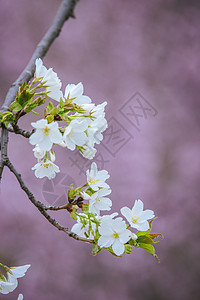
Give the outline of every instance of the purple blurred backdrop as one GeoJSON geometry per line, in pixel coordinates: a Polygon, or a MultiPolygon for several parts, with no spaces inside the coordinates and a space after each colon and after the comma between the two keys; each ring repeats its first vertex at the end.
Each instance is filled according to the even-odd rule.
{"type": "MultiPolygon", "coordinates": [[[[86,94],[96,103],[108,101],[106,112],[109,126],[102,144],[98,148],[98,155],[96,159],[98,166],[108,170],[111,176],[108,182],[112,189],[113,212],[126,205],[131,208],[135,199],[143,199],[146,209],[153,209],[158,217],[153,226],[153,231],[164,233],[165,239],[155,247],[161,263],[141,249],[134,249],[132,254],[117,258],[103,250],[96,258],[90,255],[91,246],[74,240],[50,225],[29,201],[11,173],[5,168],[0,188],[0,235],[1,239],[0,254],[0,261],[10,266],[14,265],[31,264],[26,276],[19,280],[19,287],[12,294],[5,296],[0,295],[0,299],[15,299],[21,291],[26,299],[38,299],[42,300],[67,299],[75,300],[79,299],[152,300],[198,299],[200,270],[199,255],[199,192],[200,186],[199,123],[200,99],[199,69],[200,38],[199,34],[200,18],[200,1],[160,0],[92,1],[86,0],[78,3],[75,11],[76,19],[70,19],[65,25],[60,36],[55,42],[44,59],[45,66],[54,68],[63,82],[63,91],[66,84],[83,82],[86,94]],[[147,108],[143,112],[139,107],[135,109],[141,117],[134,117],[131,112],[138,102],[147,108]]],[[[37,44],[50,25],[60,2],[55,0],[15,1],[1,1],[0,10],[0,75],[1,105],[11,84],[18,76],[28,62],[37,44]]],[[[56,162],[60,167],[61,173],[52,184],[44,179],[40,180],[35,177],[31,168],[36,162],[33,156],[32,147],[23,137],[10,134],[9,153],[11,159],[36,197],[43,202],[62,202],[62,197],[54,199],[56,194],[63,195],[65,186],[72,181],[78,186],[85,182],[85,171],[90,165],[75,152],[55,148],[57,156],[56,162]]],[[[65,212],[55,214],[63,225],[71,227],[73,222],[65,212]]],[[[31,121],[39,119],[34,115],[29,115],[20,121],[20,126],[29,130],[31,121]]]]}

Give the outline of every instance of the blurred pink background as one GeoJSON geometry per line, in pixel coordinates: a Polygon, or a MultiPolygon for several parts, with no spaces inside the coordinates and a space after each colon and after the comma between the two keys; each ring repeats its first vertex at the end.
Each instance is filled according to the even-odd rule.
{"type": "MultiPolygon", "coordinates": [[[[200,186],[199,124],[200,100],[199,68],[200,38],[199,34],[200,18],[200,1],[160,0],[92,1],[87,0],[78,2],[75,11],[76,19],[70,19],[65,25],[60,36],[54,43],[43,61],[48,68],[53,67],[63,82],[63,90],[68,83],[83,82],[86,94],[97,104],[107,101],[106,115],[110,122],[103,143],[99,146],[96,161],[99,167],[108,170],[111,176],[108,182],[112,189],[113,212],[118,211],[123,206],[132,206],[135,199],[143,199],[146,209],[153,209],[158,218],[153,225],[153,232],[162,232],[165,238],[161,243],[156,245],[156,250],[161,262],[160,264],[150,255],[141,249],[134,249],[133,253],[119,258],[114,257],[107,251],[103,251],[96,257],[90,256],[91,246],[74,240],[50,225],[29,201],[12,174],[5,168],[0,186],[0,261],[10,266],[28,264],[32,265],[25,277],[20,279],[18,288],[9,295],[0,295],[0,299],[16,299],[20,292],[24,294],[24,299],[38,299],[42,300],[67,299],[76,300],[80,299],[151,300],[191,300],[199,299],[200,285],[199,238],[200,218],[199,192],[200,186]],[[135,108],[140,116],[137,121],[130,113],[130,109],[140,101],[147,106],[146,117],[139,108],[135,108]],[[111,133],[112,129],[118,133],[114,137],[111,133]]],[[[60,2],[55,0],[31,1],[20,0],[14,1],[1,1],[0,12],[0,102],[3,103],[7,90],[27,64],[37,44],[50,25],[60,2]]],[[[60,166],[61,174],[52,182],[37,179],[31,169],[36,162],[33,156],[32,147],[23,137],[10,134],[9,155],[25,182],[39,200],[45,203],[62,202],[66,186],[73,181],[78,186],[85,182],[85,171],[92,163],[81,159],[77,152],[55,148],[57,156],[56,163],[60,166]],[[80,170],[73,161],[78,162],[80,170]]],[[[53,214],[63,225],[71,227],[74,222],[65,212],[53,214]]],[[[29,130],[31,121],[41,118],[31,114],[20,121],[20,126],[29,130]]]]}

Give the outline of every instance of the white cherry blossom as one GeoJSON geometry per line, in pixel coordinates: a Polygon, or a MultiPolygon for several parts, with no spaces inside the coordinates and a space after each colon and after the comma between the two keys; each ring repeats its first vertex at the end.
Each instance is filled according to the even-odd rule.
{"type": "Polygon", "coordinates": [[[109,186],[106,182],[105,184],[105,180],[109,178],[110,176],[106,170],[104,170],[98,171],[97,166],[95,162],[93,162],[91,166],[91,171],[87,170],[86,174],[87,176],[87,181],[90,187],[95,191],[99,190],[99,188],[109,188],[109,186]]]}
{"type": "Polygon", "coordinates": [[[25,265],[17,267],[12,267],[10,268],[10,272],[11,272],[13,277],[17,279],[18,278],[19,278],[23,277],[28,269],[31,265],[29,264],[27,265],[25,265]]]}
{"type": "Polygon", "coordinates": [[[35,76],[36,78],[42,80],[40,81],[46,84],[44,85],[48,87],[47,88],[48,96],[53,99],[59,102],[61,97],[62,99],[63,97],[63,95],[60,89],[62,84],[56,72],[54,72],[52,68],[48,69],[44,66],[42,61],[39,57],[35,62],[36,68],[35,72],[35,76]]]}
{"type": "Polygon", "coordinates": [[[91,160],[92,159],[93,159],[97,151],[94,147],[90,147],[89,145],[83,145],[83,148],[85,148],[80,150],[80,151],[82,155],[86,158],[91,160]]]}
{"type": "Polygon", "coordinates": [[[131,209],[127,207],[125,207],[121,208],[121,212],[122,214],[127,220],[130,223],[131,227],[135,228],[140,231],[145,231],[149,229],[149,224],[148,220],[149,220],[155,217],[154,212],[151,210],[144,210],[143,212],[143,202],[140,200],[135,200],[135,202],[133,208],[131,209]]]}
{"type": "Polygon", "coordinates": [[[68,126],[66,128],[63,137],[63,139],[67,147],[71,150],[75,150],[76,145],[78,146],[82,146],[86,143],[87,137],[85,133],[85,129],[86,130],[88,126],[87,122],[83,120],[79,121],[75,119],[76,120],[72,120],[68,126]]]}
{"type": "Polygon", "coordinates": [[[46,119],[42,119],[30,124],[36,129],[35,133],[34,133],[30,136],[29,141],[32,145],[38,145],[38,146],[41,150],[48,151],[52,148],[53,143],[58,144],[62,143],[62,135],[59,130],[58,127],[58,123],[53,121],[49,125],[46,119]]]}
{"type": "Polygon", "coordinates": [[[106,107],[107,103],[106,101],[94,107],[91,112],[91,115],[95,117],[96,118],[101,117],[105,117],[105,113],[104,109],[105,111],[105,105],[106,107]]]}
{"type": "Polygon", "coordinates": [[[7,280],[4,276],[4,280],[0,280],[0,293],[5,294],[7,294],[13,291],[18,285],[18,280],[16,279],[23,277],[30,266],[31,265],[23,265],[25,266],[13,267],[9,268],[9,271],[11,272],[7,272],[7,280]]]}
{"type": "Polygon", "coordinates": [[[18,286],[18,282],[16,278],[15,278],[11,275],[8,273],[8,277],[6,281],[6,278],[5,281],[1,280],[0,281],[0,293],[5,294],[7,294],[13,291],[14,291],[14,289],[18,286]]]}
{"type": "Polygon", "coordinates": [[[35,170],[35,176],[38,178],[48,177],[48,179],[52,179],[55,178],[56,174],[56,173],[60,172],[60,170],[58,166],[53,163],[53,162],[48,159],[38,162],[33,168],[32,166],[32,170],[35,170]]]}
{"type": "MultiPolygon", "coordinates": [[[[91,230],[89,234],[89,224],[87,224],[84,226],[81,222],[79,217],[78,216],[77,222],[78,223],[74,224],[71,230],[72,232],[76,234],[80,237],[85,238],[92,239],[94,238],[92,233],[91,230]]],[[[91,222],[92,230],[94,231],[96,230],[96,226],[95,223],[91,222]]],[[[81,215],[80,213],[80,215],[88,217],[86,215],[82,213],[81,215]]]]}
{"type": "Polygon", "coordinates": [[[88,145],[89,145],[93,147],[95,143],[100,144],[100,143],[103,139],[102,131],[103,133],[106,129],[108,125],[106,119],[104,117],[100,117],[96,119],[95,120],[90,122],[87,131],[88,141],[88,145]]]}
{"type": "Polygon", "coordinates": [[[66,99],[72,99],[72,103],[75,103],[80,106],[85,104],[89,104],[91,103],[91,99],[88,96],[84,95],[83,94],[83,84],[81,82],[76,85],[74,84],[68,84],[65,89],[65,93],[64,95],[66,99]]]}
{"type": "Polygon", "coordinates": [[[91,195],[91,199],[89,201],[89,212],[92,213],[99,215],[101,210],[105,211],[105,210],[109,211],[110,210],[112,205],[112,201],[109,198],[105,197],[111,193],[111,190],[106,188],[103,188],[99,190],[98,191],[91,195]]]}
{"type": "Polygon", "coordinates": [[[126,229],[126,223],[119,217],[115,219],[110,218],[102,222],[99,227],[99,234],[101,235],[98,241],[98,245],[102,248],[103,247],[107,248],[111,246],[114,253],[118,256],[122,255],[124,253],[125,249],[124,243],[125,244],[129,241],[131,237],[131,233],[130,230],[126,229]]]}

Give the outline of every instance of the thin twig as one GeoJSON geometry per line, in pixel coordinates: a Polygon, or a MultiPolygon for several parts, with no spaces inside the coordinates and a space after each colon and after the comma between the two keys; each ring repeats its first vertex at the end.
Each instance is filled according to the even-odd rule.
{"type": "Polygon", "coordinates": [[[90,239],[83,238],[78,236],[72,232],[71,233],[70,229],[61,225],[45,211],[49,208],[48,207],[44,205],[44,204],[37,200],[36,200],[34,196],[25,184],[22,178],[21,174],[19,174],[13,165],[7,157],[5,164],[15,176],[17,179],[20,185],[21,189],[25,192],[29,199],[33,204],[48,221],[55,227],[59,230],[63,231],[64,232],[71,237],[77,240],[78,240],[90,243],[94,243],[94,241],[90,239]]]}
{"type": "Polygon", "coordinates": [[[69,203],[66,204],[62,206],[46,206],[45,210],[49,210],[56,211],[64,209],[69,210],[69,209],[72,205],[69,203]]]}
{"type": "Polygon", "coordinates": [[[14,132],[15,134],[19,134],[25,137],[25,138],[29,138],[35,131],[35,129],[34,129],[31,131],[30,132],[25,130],[20,129],[18,125],[16,124],[12,124],[12,127],[14,128],[8,128],[6,129],[10,132],[14,132]]]}

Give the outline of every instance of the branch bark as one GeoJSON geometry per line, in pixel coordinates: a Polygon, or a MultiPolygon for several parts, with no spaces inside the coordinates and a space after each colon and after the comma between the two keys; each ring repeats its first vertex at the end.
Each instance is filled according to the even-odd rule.
{"type": "MultiPolygon", "coordinates": [[[[76,3],[80,0],[63,0],[59,8],[57,13],[51,26],[47,32],[37,46],[27,66],[26,67],[17,79],[11,86],[9,89],[2,107],[0,111],[4,112],[8,110],[10,105],[15,99],[17,91],[19,87],[26,79],[27,83],[33,76],[35,69],[35,60],[38,58],[43,58],[52,44],[56,37],[58,37],[63,26],[65,22],[70,17],[74,18],[74,10],[76,3]]],[[[7,129],[4,124],[0,124],[2,129],[1,135],[0,152],[1,150],[0,173],[0,180],[1,178],[4,166],[7,166],[9,169],[15,176],[19,183],[21,188],[26,194],[31,202],[50,223],[59,230],[61,230],[74,239],[90,243],[94,243],[93,240],[82,238],[78,236],[72,232],[68,228],[61,225],[53,218],[47,213],[47,210],[53,210],[53,207],[49,207],[37,200],[25,184],[21,176],[17,171],[9,159],[7,155],[8,137],[8,131],[15,132],[16,134],[20,134],[27,138],[34,132],[27,132],[19,128],[17,124],[14,124],[12,128],[7,129]]]]}
{"type": "Polygon", "coordinates": [[[50,208],[39,201],[37,200],[36,200],[34,196],[25,184],[22,178],[21,174],[19,174],[13,165],[10,161],[8,157],[5,162],[5,164],[15,176],[17,179],[20,185],[21,189],[25,192],[29,199],[32,203],[48,221],[49,222],[55,227],[59,230],[64,232],[71,237],[77,240],[79,240],[85,242],[92,243],[93,245],[94,241],[93,240],[80,237],[75,234],[69,230],[70,229],[61,225],[53,218],[47,213],[47,210],[50,208]]]}

